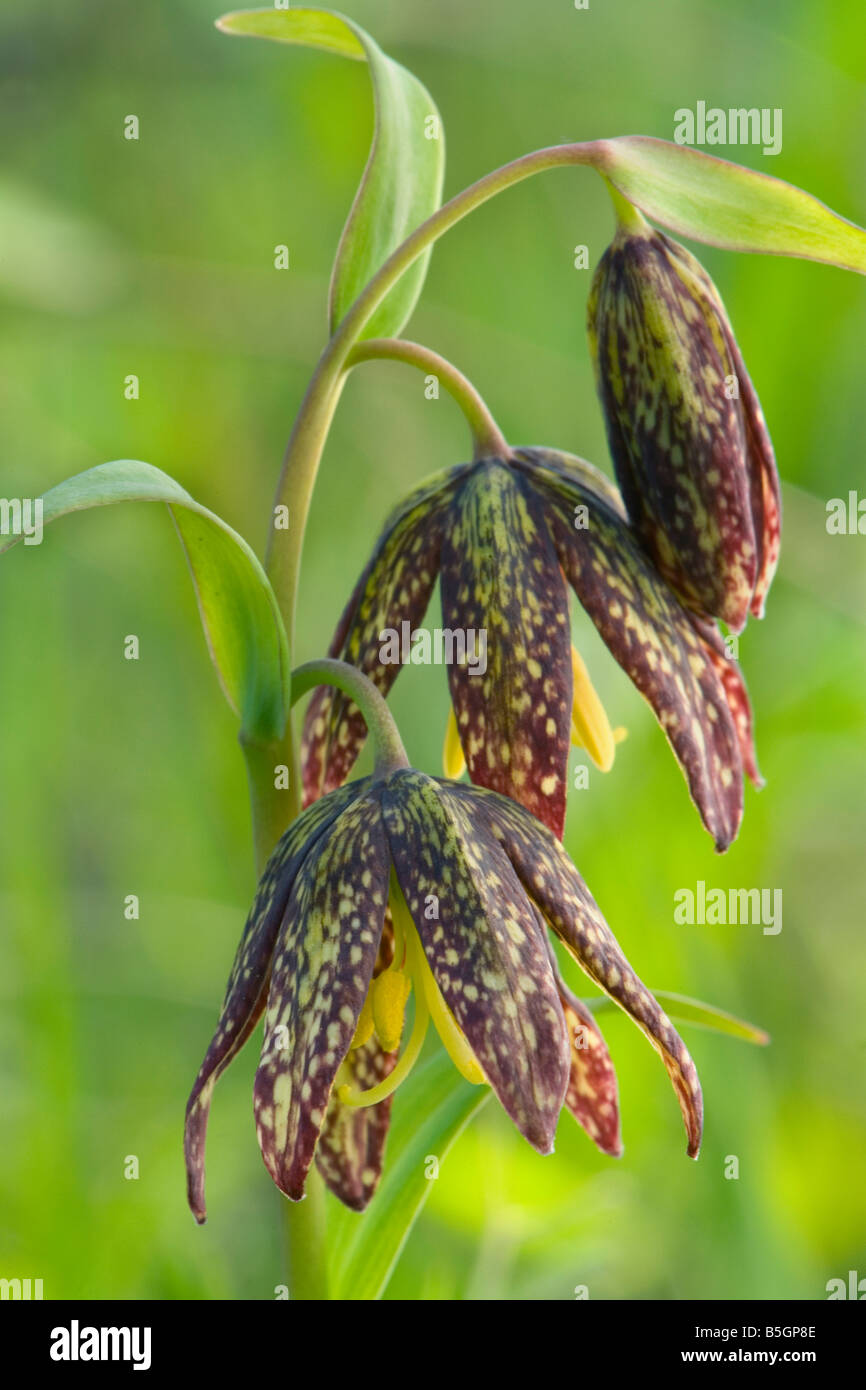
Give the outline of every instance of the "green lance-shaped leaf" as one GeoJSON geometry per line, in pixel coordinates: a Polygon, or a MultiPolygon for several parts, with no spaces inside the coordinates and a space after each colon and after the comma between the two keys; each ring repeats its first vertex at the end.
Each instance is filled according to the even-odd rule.
{"type": "MultiPolygon", "coordinates": [[[[219,517],[195,501],[177,482],[159,469],[140,461],[120,460],[93,467],[50,489],[41,500],[43,526],[69,513],[126,501],[162,502],[168,505],[187,557],[208,645],[228,702],[241,719],[241,733],[246,739],[266,741],[282,737],[289,707],[290,663],[285,631],[273,591],[256,556],[244,540],[219,517]]],[[[1,553],[22,537],[13,535],[0,548],[1,553]]]]}
{"type": "MultiPolygon", "coordinates": [[[[258,37],[323,49],[369,65],[375,106],[375,127],[369,157],[338,248],[332,274],[329,307],[330,329],[333,333],[356,298],[396,247],[440,206],[445,156],[442,122],[432,97],[414,75],[383,53],[370,36],[349,18],[325,10],[297,8],[277,12],[273,8],[230,13],[217,21],[218,28],[229,34],[258,37]]],[[[412,313],[423,285],[430,253],[415,261],[378,307],[362,331],[361,338],[398,335],[412,313]]]]}
{"type": "MultiPolygon", "coordinates": [[[[726,1012],[708,1004],[674,993],[653,991],[654,996],[671,1019],[737,1038],[756,1045],[767,1045],[770,1036],[763,1030],[726,1012]]],[[[615,1007],[607,997],[597,997],[583,1001],[594,1014],[615,1007]]]]}
{"type": "Polygon", "coordinates": [[[488,1086],[474,1086],[463,1080],[446,1052],[440,1051],[424,1064],[417,1066],[400,1087],[394,1105],[382,1180],[364,1217],[334,1204],[329,1214],[331,1299],[375,1300],[380,1297],[432,1185],[428,1162],[432,1157],[441,1163],[455,1139],[492,1093],[488,1086]]]}
{"type": "Polygon", "coordinates": [[[624,197],[654,220],[678,234],[730,250],[794,256],[832,264],[866,275],[866,232],[801,189],[782,180],[684,146],[649,137],[626,136],[598,142],[595,166],[624,197]]]}

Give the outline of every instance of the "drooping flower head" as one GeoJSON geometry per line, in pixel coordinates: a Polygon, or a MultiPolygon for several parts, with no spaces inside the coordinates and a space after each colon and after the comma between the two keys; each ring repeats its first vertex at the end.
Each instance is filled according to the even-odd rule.
{"type": "Polygon", "coordinates": [[[236,957],[217,1029],[198,1076],[187,1107],[186,1148],[190,1204],[198,1221],[204,1220],[204,1143],[211,1096],[216,1080],[265,1014],[264,1040],[255,1083],[254,1110],[261,1152],[274,1181],[287,1196],[298,1201],[314,1158],[331,1190],[358,1211],[368,1204],[380,1176],[393,1092],[411,1068],[431,1018],[456,1065],[470,1081],[489,1084],[523,1135],[540,1153],[551,1153],[558,1116],[565,1104],[604,1153],[621,1153],[616,1081],[609,1054],[591,1014],[560,978],[547,934],[549,928],[590,978],[630,1015],[660,1054],[674,1085],[686,1123],[689,1155],[698,1154],[703,1104],[694,1065],[672,1024],[629,965],[572,863],[556,838],[525,809],[493,792],[396,767],[331,792],[307,809],[283,837],[265,869],[236,957]],[[408,997],[414,997],[411,1036],[398,1056],[408,997]]]}
{"type": "Polygon", "coordinates": [[[735,632],[742,629],[750,612],[759,618],[778,561],[781,513],[779,483],[773,451],[762,412],[717,288],[695,257],[685,248],[650,226],[635,209],[629,209],[596,270],[588,304],[589,338],[614,467],[629,519],[657,566],[686,604],[705,616],[723,619],[735,632]]]}
{"type": "MultiPolygon", "coordinates": [[[[743,810],[743,771],[758,782],[748,697],[736,663],[728,658],[718,629],[684,606],[629,523],[616,489],[594,468],[573,456],[542,449],[516,449],[506,457],[486,457],[436,475],[391,514],[343,614],[329,651],[365,672],[387,694],[402,667],[382,660],[383,632],[421,623],[439,575],[445,631],[486,630],[486,671],[473,675],[468,662],[450,664],[448,676],[456,725],[449,747],[459,741],[473,782],[517,799],[561,837],[564,824],[569,743],[573,731],[603,768],[612,762],[614,736],[579,657],[571,653],[569,584],[610,650],[652,708],[679,761],[704,823],[721,851],[735,838],[743,810]]],[[[365,739],[363,716],[342,693],[322,687],[307,709],[302,748],[306,803],[344,782],[365,739]]]]}

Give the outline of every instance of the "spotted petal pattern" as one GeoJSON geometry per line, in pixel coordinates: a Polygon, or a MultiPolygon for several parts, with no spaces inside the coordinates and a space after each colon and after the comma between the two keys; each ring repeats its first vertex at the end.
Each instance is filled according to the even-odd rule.
{"type": "Polygon", "coordinates": [[[746,436],[746,459],[749,477],[752,517],[757,555],[757,571],[750,611],[756,617],[763,617],[766,596],[778,565],[781,540],[781,497],[780,482],[772,444],[757,394],[747,370],[729,320],[712,280],[697,260],[680,245],[670,242],[687,261],[692,272],[702,284],[709,303],[714,297],[720,312],[720,326],[729,351],[738,389],[746,436]]]}
{"type": "Polygon", "coordinates": [[[764,780],[758,767],[754,740],[752,711],[744,679],[738,664],[727,652],[724,640],[716,624],[695,617],[694,623],[723,688],[739,742],[743,766],[746,774],[757,788],[764,787],[764,780]]]}
{"type": "Polygon", "coordinates": [[[265,1163],[278,1187],[291,1199],[300,1200],[319,1134],[324,1124],[334,1079],[348,1052],[373,973],[383,929],[390,865],[381,813],[379,783],[345,810],[316,851],[305,859],[293,886],[275,950],[265,1024],[264,1041],[255,1083],[254,1102],[258,1137],[265,1163]]]}
{"type": "Polygon", "coordinates": [[[205,1141],[211,1098],[216,1081],[242,1047],[258,1021],[265,1004],[272,955],[280,925],[296,874],[346,807],[365,791],[366,782],[359,781],[318,802],[295,821],[278,844],[262,877],[235,958],[217,1028],[189,1098],[186,1115],[185,1144],[189,1204],[199,1224],[205,1220],[205,1141]]]}
{"type": "Polygon", "coordinates": [[[383,807],[395,872],[440,992],[467,1039],[486,1078],[521,1132],[542,1154],[552,1152],[556,1123],[569,1080],[570,1054],[563,1014],[549,960],[546,936],[502,850],[473,815],[472,802],[452,793],[457,786],[408,769],[393,774],[383,794],[383,807]]]}
{"type": "Polygon", "coordinates": [[[685,248],[647,227],[646,233],[619,232],[597,267],[588,308],[590,341],[614,465],[630,518],[657,566],[687,603],[705,615],[721,617],[737,631],[743,626],[755,593],[759,565],[756,521],[752,507],[753,481],[763,466],[750,455],[754,434],[747,425],[746,409],[755,392],[741,398],[738,368],[744,371],[721,300],[708,276],[685,248]]]}
{"type": "Polygon", "coordinates": [[[736,837],[743,810],[743,764],[739,737],[720,672],[698,625],[640,549],[622,515],[592,490],[576,471],[550,469],[542,454],[521,449],[515,459],[549,501],[548,517],[563,570],[612,654],[651,706],[680,763],[696,805],[720,852],[736,837]],[[574,525],[575,506],[584,506],[587,524],[577,530],[574,525]]]}
{"type": "Polygon", "coordinates": [[[602,1034],[589,1009],[564,983],[554,963],[554,970],[571,1046],[571,1070],[564,1104],[603,1154],[620,1157],[623,1150],[621,1139],[617,1081],[614,1066],[602,1034]]]}
{"type": "MultiPolygon", "coordinates": [[[[368,1107],[352,1107],[342,1104],[333,1092],[315,1153],[317,1166],[329,1188],[351,1210],[363,1211],[372,1198],[381,1175],[393,1096],[368,1107]]],[[[397,1053],[385,1053],[374,1034],[364,1045],[350,1052],[343,1065],[344,1078],[356,1090],[370,1090],[388,1076],[397,1063],[397,1053]]]]}
{"type": "MultiPolygon", "coordinates": [[[[560,842],[517,803],[480,789],[470,789],[475,802],[474,825],[486,819],[492,834],[500,841],[524,887],[557,936],[588,976],[626,1011],[660,1054],[679,1100],[687,1132],[689,1156],[698,1156],[702,1126],[702,1097],[694,1063],[674,1027],[629,964],[589,892],[560,842]]],[[[453,795],[463,797],[469,789],[453,783],[453,795]]]]}
{"type": "MultiPolygon", "coordinates": [[[[325,1120],[315,1152],[316,1164],[329,1188],[340,1201],[353,1210],[363,1211],[373,1196],[381,1175],[393,1099],[393,1095],[372,1106],[358,1107],[347,1106],[338,1099],[336,1089],[332,1092],[325,1120]]],[[[368,1090],[381,1083],[394,1070],[399,1053],[384,1051],[374,1033],[361,1047],[350,1051],[344,1062],[340,1077],[355,1090],[368,1090]]],[[[387,907],[374,975],[374,979],[391,965],[395,944],[392,916],[387,907]]]]}
{"type": "Polygon", "coordinates": [[[445,627],[487,631],[487,671],[473,676],[466,666],[450,665],[448,675],[458,731],[472,782],[517,798],[560,837],[564,826],[572,694],[571,643],[567,592],[540,501],[518,472],[496,459],[479,463],[460,488],[442,550],[442,604],[445,627]]]}
{"type": "MultiPolygon", "coordinates": [[[[340,621],[328,653],[361,669],[386,696],[401,670],[400,664],[383,664],[380,658],[385,628],[401,632],[404,620],[412,628],[423,619],[437,578],[444,528],[449,504],[468,466],[459,466],[434,476],[402,502],[388,519],[340,621]]],[[[359,710],[343,693],[327,685],[316,690],[306,713],[301,746],[304,803],[308,803],[345,781],[366,739],[366,726],[359,710]]]]}

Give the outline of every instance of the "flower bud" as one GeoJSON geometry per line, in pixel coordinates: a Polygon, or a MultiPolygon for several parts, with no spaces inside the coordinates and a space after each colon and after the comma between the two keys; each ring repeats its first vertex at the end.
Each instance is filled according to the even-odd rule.
{"type": "Polygon", "coordinates": [[[615,471],[630,520],[655,563],[687,606],[703,615],[723,619],[734,631],[742,630],[749,612],[759,617],[778,560],[780,525],[779,484],[772,447],[761,410],[718,292],[699,262],[683,247],[651,227],[633,208],[595,270],[588,311],[589,337],[615,471]]]}

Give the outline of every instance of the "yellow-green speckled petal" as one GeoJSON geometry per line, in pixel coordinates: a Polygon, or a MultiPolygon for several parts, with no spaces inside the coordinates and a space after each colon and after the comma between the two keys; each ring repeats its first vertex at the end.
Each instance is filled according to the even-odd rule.
{"type": "Polygon", "coordinates": [[[571,1045],[571,1070],[565,1098],[565,1106],[601,1151],[609,1156],[620,1157],[623,1151],[620,1129],[620,1118],[616,1072],[603,1036],[589,1009],[567,986],[554,965],[556,981],[571,1045]]]}
{"type": "MultiPolygon", "coordinates": [[[[629,1014],[661,1056],[677,1095],[685,1123],[690,1157],[698,1156],[702,1129],[702,1096],[695,1066],[679,1035],[650,992],[633,971],[583,881],[560,842],[525,809],[508,799],[475,787],[474,825],[479,836],[482,810],[479,799],[486,801],[487,822],[494,837],[501,843],[525,889],[568,951],[589,977],[629,1014]]],[[[450,795],[462,799],[470,789],[453,782],[450,795]]]]}
{"type": "Polygon", "coordinates": [[[563,570],[611,653],[652,708],[684,772],[694,802],[719,851],[726,849],[738,832],[743,810],[743,762],[739,732],[710,642],[718,638],[717,630],[682,606],[673,590],[642,550],[619,510],[588,486],[582,473],[565,465],[551,469],[548,454],[528,449],[516,451],[515,459],[548,501],[547,515],[563,570]],[[575,507],[583,507],[580,528],[574,525],[575,507]]]}
{"type": "Polygon", "coordinates": [[[256,1126],[263,1158],[275,1182],[293,1201],[302,1198],[304,1183],[327,1112],[334,1079],[349,1050],[377,960],[386,909],[390,866],[380,802],[381,783],[376,783],[345,810],[304,863],[295,880],[275,947],[262,1050],[254,1088],[256,1126]]]}
{"type": "Polygon", "coordinates": [[[563,1013],[550,965],[546,935],[505,854],[475,812],[477,789],[464,785],[467,798],[455,799],[451,793],[459,784],[440,781],[408,769],[394,773],[383,791],[383,810],[396,874],[437,984],[487,1079],[520,1131],[541,1153],[551,1152],[557,1119],[569,1080],[570,1054],[563,1013]]]}
{"type": "MultiPolygon", "coordinates": [[[[367,1107],[347,1106],[339,1101],[334,1087],[315,1153],[316,1164],[327,1185],[337,1198],[352,1210],[363,1211],[373,1196],[382,1171],[393,1096],[367,1107]]],[[[360,1047],[351,1051],[344,1061],[340,1077],[356,1090],[371,1090],[390,1074],[397,1062],[397,1052],[385,1053],[375,1035],[360,1047]]]]}
{"type": "Polygon", "coordinates": [[[216,1032],[201,1067],[187,1105],[185,1133],[185,1149],[189,1204],[198,1222],[205,1221],[205,1142],[210,1103],[216,1081],[252,1032],[264,1008],[272,955],[285,908],[297,873],[343,810],[365,791],[366,781],[359,781],[321,800],[299,817],[281,839],[266,866],[236,954],[216,1032]]]}
{"type": "Polygon", "coordinates": [[[486,460],[478,464],[461,485],[443,544],[441,578],[443,618],[446,629],[486,631],[486,671],[473,675],[469,666],[451,665],[448,674],[458,731],[472,782],[517,798],[561,837],[564,825],[572,706],[572,676],[568,594],[540,500],[518,472],[500,460],[486,460]]]}
{"type": "Polygon", "coordinates": [[[750,609],[759,613],[778,555],[779,515],[775,462],[761,411],[717,290],[697,260],[685,248],[649,227],[637,234],[621,228],[596,269],[588,306],[589,337],[614,465],[629,516],[655,562],[686,603],[700,613],[724,619],[735,630],[742,628],[750,609]]]}

